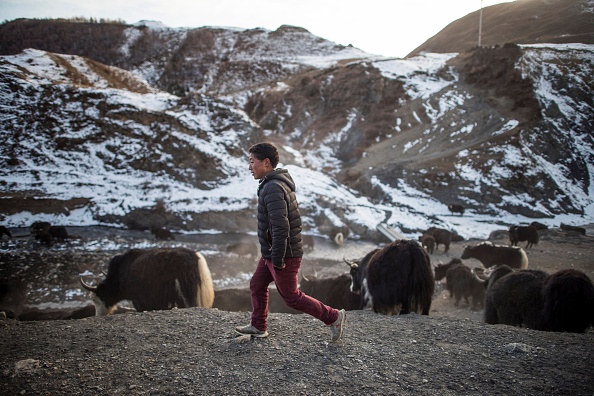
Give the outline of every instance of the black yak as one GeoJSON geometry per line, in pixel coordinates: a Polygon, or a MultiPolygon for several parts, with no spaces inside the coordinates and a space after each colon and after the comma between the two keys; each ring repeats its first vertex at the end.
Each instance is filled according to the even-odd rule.
{"type": "Polygon", "coordinates": [[[573,269],[563,269],[551,275],[544,284],[542,293],[544,301],[543,313],[546,320],[547,330],[561,332],[573,332],[580,333],[584,332],[590,325],[594,325],[594,286],[592,282],[586,274],[580,271],[573,269]]]}
{"type": "Polygon", "coordinates": [[[564,231],[576,232],[577,233],[584,235],[586,235],[586,229],[583,227],[569,225],[562,223],[560,225],[560,229],[564,231]]]}
{"type": "Polygon", "coordinates": [[[45,222],[37,221],[33,223],[32,223],[29,229],[31,234],[34,235],[39,231],[48,231],[51,226],[50,222],[45,222]]]}
{"type": "Polygon", "coordinates": [[[448,230],[439,228],[431,227],[423,234],[425,234],[433,236],[435,240],[435,249],[438,250],[440,244],[444,244],[444,251],[446,254],[449,250],[450,244],[452,240],[452,232],[448,230]]]}
{"type": "Polygon", "coordinates": [[[474,258],[480,261],[486,267],[491,267],[497,265],[507,265],[513,268],[524,269],[528,268],[528,258],[524,250],[518,247],[514,247],[499,245],[495,245],[492,243],[487,241],[474,246],[466,246],[461,256],[462,259],[474,258]]]}
{"type": "Polygon", "coordinates": [[[175,240],[173,233],[169,230],[165,228],[154,227],[150,227],[150,231],[157,240],[175,240]]]}
{"type": "Polygon", "coordinates": [[[459,204],[452,204],[448,205],[448,207],[449,211],[453,214],[454,213],[458,213],[462,216],[464,214],[465,210],[464,206],[459,204]]]}
{"type": "Polygon", "coordinates": [[[454,258],[449,261],[449,262],[445,264],[441,263],[436,266],[435,269],[434,279],[437,281],[444,279],[446,275],[447,270],[456,264],[462,264],[462,260],[458,258],[454,258]]]}
{"type": "Polygon", "coordinates": [[[30,231],[36,240],[38,240],[47,246],[51,246],[52,242],[55,240],[62,242],[69,238],[69,234],[64,226],[53,226],[48,222],[34,222],[30,227],[30,231]]]}
{"type": "Polygon", "coordinates": [[[105,279],[96,286],[90,286],[80,279],[82,286],[87,290],[93,293],[93,300],[95,304],[97,316],[109,315],[117,308],[116,304],[123,300],[130,300],[137,311],[163,310],[175,307],[181,308],[194,307],[212,307],[214,298],[214,290],[210,271],[204,258],[200,253],[184,248],[158,248],[146,250],[133,249],[123,254],[117,255],[111,259],[105,279]]]}
{"type": "Polygon", "coordinates": [[[532,226],[510,226],[509,231],[508,230],[510,242],[512,246],[517,246],[518,242],[527,241],[526,248],[530,248],[534,245],[538,244],[539,236],[537,228],[532,226]]]}
{"type": "Polygon", "coordinates": [[[360,293],[362,307],[369,306],[377,313],[389,315],[406,314],[410,312],[419,312],[424,315],[428,315],[431,307],[431,298],[434,291],[434,280],[429,256],[418,242],[411,240],[397,240],[380,249],[376,249],[367,254],[359,263],[346,261],[351,266],[352,286],[352,291],[360,293]]]}
{"type": "Polygon", "coordinates": [[[548,229],[548,226],[542,223],[535,221],[534,221],[529,224],[529,225],[535,228],[540,231],[540,230],[544,230],[548,229]]]}
{"type": "Polygon", "coordinates": [[[350,290],[352,279],[349,274],[344,274],[329,278],[318,278],[313,275],[306,276],[302,274],[299,289],[304,293],[318,300],[323,303],[336,309],[355,310],[360,308],[360,297],[350,290]]]}
{"type": "Polygon", "coordinates": [[[437,265],[435,269],[435,280],[446,279],[446,289],[448,290],[450,298],[455,298],[455,306],[458,306],[461,299],[464,298],[467,304],[470,305],[470,298],[472,298],[472,308],[477,309],[479,305],[483,305],[485,294],[485,281],[477,277],[471,269],[462,263],[461,259],[455,258],[448,263],[437,265]]]}
{"type": "Polygon", "coordinates": [[[435,238],[431,235],[424,234],[420,237],[419,238],[419,242],[420,240],[422,246],[426,249],[429,254],[433,254],[436,245],[435,238]]]}
{"type": "Polygon", "coordinates": [[[61,242],[63,242],[67,239],[69,238],[69,234],[64,226],[51,226],[49,229],[49,233],[52,239],[53,240],[57,240],[61,242]]]}
{"type": "Polygon", "coordinates": [[[368,290],[367,273],[367,267],[373,256],[381,250],[379,247],[367,253],[360,261],[349,261],[345,259],[344,260],[350,268],[351,284],[350,288],[351,292],[360,296],[360,309],[372,306],[371,295],[368,290]]]}
{"type": "Polygon", "coordinates": [[[594,285],[585,273],[574,269],[562,269],[551,275],[539,270],[525,270],[515,271],[505,265],[495,269],[489,279],[487,291],[485,313],[485,323],[497,324],[497,323],[531,328],[537,330],[581,333],[594,324],[594,285]]]}
{"type": "Polygon", "coordinates": [[[491,324],[503,324],[540,330],[544,329],[545,322],[542,310],[543,305],[542,288],[549,274],[539,270],[522,270],[509,272],[508,268],[503,267],[503,272],[494,271],[490,276],[500,277],[493,282],[489,281],[485,301],[484,322],[491,324]],[[502,272],[506,275],[501,276],[502,272]]]}

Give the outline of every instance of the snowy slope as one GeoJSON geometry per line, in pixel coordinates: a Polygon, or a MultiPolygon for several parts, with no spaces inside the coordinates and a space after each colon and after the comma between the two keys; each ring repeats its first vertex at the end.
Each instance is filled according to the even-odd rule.
{"type": "MultiPolygon", "coordinates": [[[[594,69],[594,46],[581,44],[523,46],[524,54],[516,65],[522,72],[524,78],[534,81],[534,91],[542,109],[542,122],[533,124],[524,130],[519,128],[520,120],[490,114],[489,123],[480,124],[471,118],[473,106],[480,98],[460,88],[456,72],[451,79],[439,78],[434,72],[443,67],[452,56],[448,54],[430,54],[405,60],[373,63],[386,77],[401,79],[411,99],[421,99],[431,122],[415,141],[403,137],[404,144],[394,144],[395,138],[387,140],[397,159],[429,156],[433,152],[450,149],[447,145],[454,146],[457,153],[453,163],[456,179],[468,192],[462,200],[471,206],[479,205],[484,196],[492,189],[499,191],[500,201],[491,205],[490,211],[504,217],[505,207],[524,207],[553,218],[569,202],[572,206],[584,209],[584,217],[575,221],[588,222],[593,217],[594,147],[591,130],[594,125],[594,99],[591,94],[594,69]],[[510,190],[505,184],[514,177],[529,184],[527,190],[535,192],[534,196],[510,190]],[[545,186],[557,189],[551,198],[537,198],[536,193],[544,190],[545,186]],[[488,144],[477,145],[474,141],[481,136],[488,144]],[[446,140],[438,138],[448,132],[446,140]]],[[[400,133],[400,124],[396,124],[394,134],[400,133]]],[[[399,202],[403,197],[399,197],[393,202],[399,202]]]]}
{"type": "MultiPolygon", "coordinates": [[[[0,58],[0,79],[0,193],[5,197],[17,190],[35,196],[67,200],[79,197],[90,198],[91,204],[66,214],[62,213],[33,214],[26,211],[11,215],[4,215],[0,222],[8,226],[27,226],[35,220],[46,220],[56,224],[72,225],[97,224],[104,218],[122,216],[136,208],[151,207],[159,200],[166,202],[167,208],[181,217],[210,212],[223,212],[233,216],[253,208],[257,182],[250,177],[246,157],[246,146],[257,134],[257,126],[241,111],[206,96],[184,99],[155,90],[140,79],[135,86],[145,86],[145,92],[129,90],[85,68],[85,60],[74,56],[62,57],[40,51],[28,51],[20,55],[0,58]],[[85,83],[71,77],[73,68],[86,76],[85,83]]],[[[486,238],[492,230],[505,228],[509,224],[537,220],[552,226],[560,223],[581,224],[594,221],[593,195],[572,190],[570,194],[584,204],[586,216],[581,217],[562,215],[539,219],[511,215],[497,208],[490,214],[471,213],[463,217],[450,215],[446,206],[428,194],[402,182],[397,190],[375,179],[377,188],[383,189],[389,198],[384,202],[375,202],[338,183],[333,175],[319,171],[327,165],[340,163],[333,155],[332,140],[320,144],[319,150],[303,156],[287,144],[284,148],[295,157],[280,165],[287,167],[295,179],[308,233],[321,233],[316,228],[316,218],[322,216],[338,227],[348,227],[353,238],[385,221],[415,238],[421,230],[433,225],[454,229],[463,237],[486,238]]],[[[454,84],[455,80],[438,78],[435,74],[452,55],[428,55],[417,58],[373,63],[389,78],[404,78],[410,96],[422,100],[454,84]]],[[[465,152],[460,151],[459,173],[470,180],[485,177],[463,159],[465,152]]],[[[444,95],[442,105],[432,113],[436,124],[444,109],[456,107],[463,98],[444,95]]],[[[567,185],[563,170],[543,161],[542,167],[552,167],[548,172],[567,185]]],[[[500,147],[509,162],[523,161],[522,156],[511,148],[500,147]]],[[[337,61],[333,55],[325,59],[321,56],[307,60],[320,65],[337,61]]],[[[204,229],[198,227],[184,231],[234,232],[233,229],[204,229]]],[[[585,155],[592,155],[592,146],[590,140],[581,146],[585,155]]],[[[552,91],[542,87],[542,101],[550,99],[552,91]]],[[[528,53],[525,63],[526,73],[534,63],[528,53]]],[[[587,136],[576,134],[575,140],[587,140],[587,136]]],[[[593,175],[591,157],[587,165],[593,175]]],[[[134,74],[128,74],[125,79],[134,80],[134,74]]],[[[466,126],[460,132],[470,133],[466,126]]]]}
{"type": "Polygon", "coordinates": [[[163,81],[171,81],[190,92],[228,93],[267,81],[280,80],[292,74],[306,69],[330,67],[341,62],[347,62],[359,59],[384,58],[380,56],[374,56],[356,48],[343,46],[316,36],[302,28],[284,25],[273,31],[261,28],[247,29],[228,27],[203,27],[195,29],[165,28],[157,23],[148,23],[125,28],[126,41],[119,47],[122,58],[118,60],[119,64],[129,64],[136,47],[143,47],[148,39],[160,43],[150,50],[157,54],[155,58],[145,59],[142,63],[131,65],[129,69],[156,86],[164,86],[163,81]],[[171,59],[172,53],[177,55],[175,60],[171,59]]]}

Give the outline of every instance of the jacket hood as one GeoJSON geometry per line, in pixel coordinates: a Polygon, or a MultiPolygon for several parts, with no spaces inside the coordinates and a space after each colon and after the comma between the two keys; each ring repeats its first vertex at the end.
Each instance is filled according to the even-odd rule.
{"type": "Polygon", "coordinates": [[[295,184],[292,178],[287,169],[275,169],[260,180],[258,188],[258,193],[260,190],[267,181],[275,179],[283,182],[289,187],[292,192],[295,192],[295,184]]]}

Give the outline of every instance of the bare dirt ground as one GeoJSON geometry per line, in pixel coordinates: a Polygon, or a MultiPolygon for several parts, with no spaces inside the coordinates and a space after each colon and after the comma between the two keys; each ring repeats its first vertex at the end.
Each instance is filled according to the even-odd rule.
{"type": "MultiPolygon", "coordinates": [[[[270,338],[253,340],[236,337],[232,328],[249,322],[249,312],[232,312],[199,308],[127,314],[71,320],[22,321],[9,319],[0,322],[0,384],[3,394],[291,394],[483,394],[583,394],[594,395],[594,331],[578,334],[545,332],[481,323],[482,311],[472,311],[466,304],[456,308],[444,290],[436,293],[430,315],[426,317],[413,314],[394,317],[381,316],[369,311],[348,311],[345,338],[334,345],[322,323],[306,315],[271,313],[269,323],[270,338]]],[[[80,290],[78,279],[82,273],[89,282],[98,281],[110,257],[130,247],[172,245],[192,246],[206,255],[217,289],[247,286],[256,258],[225,253],[225,245],[255,237],[242,235],[218,236],[176,235],[176,241],[156,242],[147,234],[103,228],[68,230],[77,237],[63,245],[46,248],[38,246],[25,238],[3,241],[0,247],[0,280],[26,284],[25,301],[19,310],[48,309],[60,312],[86,306],[90,297],[80,290]]],[[[543,233],[537,247],[527,250],[531,266],[551,273],[562,268],[578,268],[594,280],[594,237],[575,234],[553,229],[543,233]]],[[[316,248],[305,255],[303,269],[327,278],[347,271],[341,257],[359,258],[375,244],[368,242],[350,241],[339,249],[328,241],[316,239],[316,248]]],[[[434,264],[460,256],[465,245],[480,241],[465,241],[452,244],[449,254],[443,254],[443,247],[431,257],[434,264]]],[[[509,243],[504,239],[495,239],[495,243],[509,243]]],[[[479,262],[467,260],[466,264],[474,266],[479,262]]]]}

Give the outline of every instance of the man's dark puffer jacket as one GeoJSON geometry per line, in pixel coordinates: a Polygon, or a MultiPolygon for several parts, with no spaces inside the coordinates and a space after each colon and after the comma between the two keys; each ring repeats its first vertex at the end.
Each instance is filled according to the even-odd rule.
{"type": "Polygon", "coordinates": [[[299,257],[303,256],[302,238],[301,234],[302,224],[295,192],[295,183],[286,169],[276,169],[261,179],[258,189],[258,236],[262,257],[270,259],[275,267],[283,268],[283,258],[299,257]]]}

